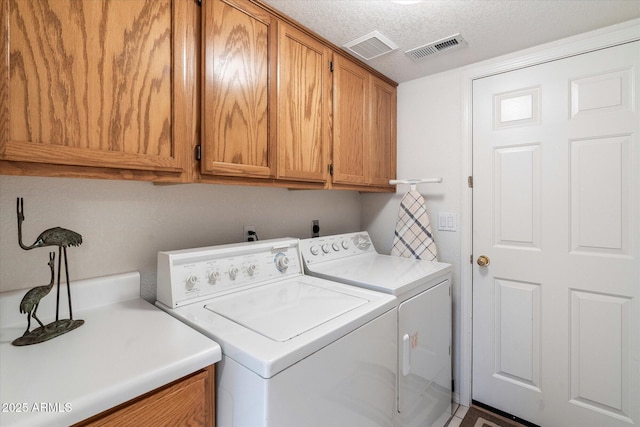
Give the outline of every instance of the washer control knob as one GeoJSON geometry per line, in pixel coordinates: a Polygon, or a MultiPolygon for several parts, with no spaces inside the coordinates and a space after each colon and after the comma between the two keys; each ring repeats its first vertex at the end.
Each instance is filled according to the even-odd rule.
{"type": "Polygon", "coordinates": [[[332,247],[334,251],[339,251],[340,249],[340,247],[338,243],[334,243],[333,242],[332,247]]]}
{"type": "Polygon", "coordinates": [[[325,253],[329,253],[330,251],[330,245],[328,244],[323,244],[321,247],[323,252],[325,253]]]}
{"type": "Polygon", "coordinates": [[[256,266],[255,264],[251,264],[246,267],[246,271],[249,276],[253,276],[256,270],[256,266]]]}
{"type": "Polygon", "coordinates": [[[237,267],[233,266],[231,266],[228,271],[229,276],[231,280],[235,280],[239,271],[237,267]]]}
{"type": "Polygon", "coordinates": [[[274,261],[275,261],[275,265],[278,271],[283,272],[287,270],[290,261],[288,257],[284,254],[282,253],[278,253],[280,254],[277,254],[274,261]]]}
{"type": "Polygon", "coordinates": [[[314,255],[318,255],[320,251],[318,247],[316,246],[312,246],[310,249],[311,254],[314,255]]]}
{"type": "Polygon", "coordinates": [[[190,274],[186,279],[186,285],[187,289],[191,290],[198,282],[198,277],[194,274],[190,274]]]}
{"type": "Polygon", "coordinates": [[[347,240],[343,240],[345,241],[342,241],[342,246],[345,250],[349,248],[349,242],[347,240]]]}
{"type": "Polygon", "coordinates": [[[213,271],[208,274],[208,280],[210,284],[211,285],[215,285],[218,280],[220,275],[219,274],[217,271],[213,271]]]}

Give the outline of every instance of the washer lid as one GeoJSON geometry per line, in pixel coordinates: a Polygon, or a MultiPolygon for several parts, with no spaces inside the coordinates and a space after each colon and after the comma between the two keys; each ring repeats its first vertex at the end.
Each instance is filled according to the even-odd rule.
{"type": "Polygon", "coordinates": [[[205,305],[205,308],[274,341],[284,342],[369,302],[367,299],[299,281],[297,282],[277,283],[272,285],[254,289],[250,292],[235,293],[219,297],[205,305]]]}
{"type": "Polygon", "coordinates": [[[450,264],[409,258],[399,257],[368,252],[368,253],[337,260],[314,264],[307,263],[305,267],[312,275],[394,295],[401,295],[428,282],[438,275],[448,272],[451,268],[450,264]]]}

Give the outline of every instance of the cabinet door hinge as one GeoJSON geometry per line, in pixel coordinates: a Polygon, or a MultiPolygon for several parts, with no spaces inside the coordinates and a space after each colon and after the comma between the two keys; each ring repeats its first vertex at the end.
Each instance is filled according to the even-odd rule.
{"type": "Polygon", "coordinates": [[[330,61],[329,65],[330,71],[331,72],[335,71],[334,70],[334,65],[333,61],[330,61]]]}
{"type": "Polygon", "coordinates": [[[468,186],[469,188],[473,188],[473,178],[474,177],[470,176],[468,178],[468,186]]]}
{"type": "Polygon", "coordinates": [[[201,144],[197,144],[195,148],[195,159],[198,161],[202,160],[201,159],[201,144]]]}
{"type": "Polygon", "coordinates": [[[329,167],[329,174],[332,175],[334,174],[334,168],[333,164],[330,164],[329,167]]]}
{"type": "Polygon", "coordinates": [[[473,254],[470,254],[470,256],[469,260],[472,265],[473,263],[473,254]]]}

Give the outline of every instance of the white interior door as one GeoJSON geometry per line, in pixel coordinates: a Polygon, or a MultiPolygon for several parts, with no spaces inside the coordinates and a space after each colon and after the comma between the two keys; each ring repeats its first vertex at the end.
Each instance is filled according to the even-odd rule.
{"type": "Polygon", "coordinates": [[[473,399],[542,426],[627,426],[640,423],[640,143],[638,134],[640,118],[640,41],[473,81],[473,244],[474,262],[473,285],[473,399]],[[483,254],[491,263],[483,268],[475,262],[483,254]]]}

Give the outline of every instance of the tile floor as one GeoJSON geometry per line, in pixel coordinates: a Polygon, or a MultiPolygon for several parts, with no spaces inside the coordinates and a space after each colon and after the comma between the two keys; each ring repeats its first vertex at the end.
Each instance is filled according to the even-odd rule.
{"type": "Polygon", "coordinates": [[[469,408],[469,407],[464,406],[460,405],[451,419],[448,424],[447,427],[459,427],[461,423],[469,408]]]}

